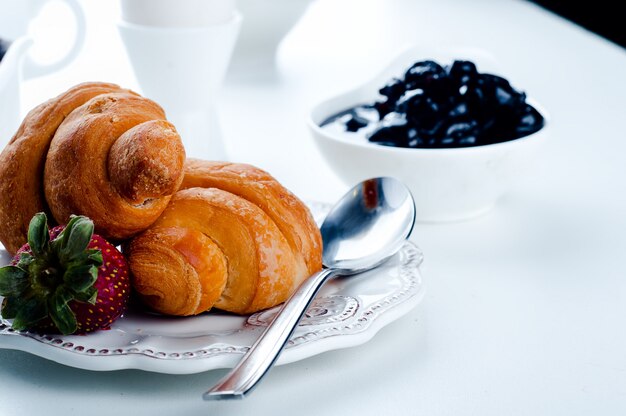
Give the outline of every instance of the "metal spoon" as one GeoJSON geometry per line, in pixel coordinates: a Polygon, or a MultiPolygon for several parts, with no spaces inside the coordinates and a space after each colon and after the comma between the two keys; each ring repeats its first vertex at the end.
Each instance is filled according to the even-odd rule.
{"type": "Polygon", "coordinates": [[[396,179],[384,177],[367,180],[357,185],[341,198],[328,214],[321,227],[323,243],[323,259],[324,269],[308,278],[285,303],[277,315],[235,368],[202,396],[206,400],[241,399],[253,389],[274,363],[321,286],[331,277],[352,275],[372,269],[387,260],[399,250],[411,233],[415,219],[415,207],[413,199],[408,189],[396,179]]]}

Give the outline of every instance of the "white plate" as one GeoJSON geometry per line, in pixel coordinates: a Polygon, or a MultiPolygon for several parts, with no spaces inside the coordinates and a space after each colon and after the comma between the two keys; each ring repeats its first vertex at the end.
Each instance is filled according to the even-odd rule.
{"type": "MultiPolygon", "coordinates": [[[[216,312],[211,312],[193,317],[166,317],[131,309],[108,330],[80,336],[42,335],[25,331],[14,331],[7,320],[0,320],[0,348],[22,350],[66,365],[84,369],[102,371],[125,369],[135,369],[172,374],[191,374],[218,368],[232,368],[255,341],[278,308],[278,307],[244,317],[216,312]]],[[[405,314],[419,303],[424,293],[422,281],[418,267],[422,259],[421,251],[412,243],[407,242],[398,254],[377,269],[357,276],[333,279],[324,286],[277,361],[277,365],[293,362],[327,351],[361,344],[372,338],[381,328],[405,314]]],[[[323,217],[328,207],[320,204],[310,204],[316,219],[323,217]]],[[[8,256],[0,245],[3,263],[7,262],[8,256]]]]}

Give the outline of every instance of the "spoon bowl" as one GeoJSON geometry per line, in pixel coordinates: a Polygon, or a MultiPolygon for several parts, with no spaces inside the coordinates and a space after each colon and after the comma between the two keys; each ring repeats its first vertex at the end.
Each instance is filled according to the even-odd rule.
{"type": "Polygon", "coordinates": [[[205,400],[241,399],[254,388],[274,363],[321,286],[330,278],[341,275],[348,276],[369,270],[385,262],[399,250],[410,235],[415,221],[415,205],[410,191],[398,180],[387,177],[367,179],[356,185],[335,204],[324,221],[320,229],[323,241],[323,260],[324,268],[304,281],[287,301],[263,333],[241,360],[230,372],[203,396],[205,400]]]}
{"type": "Polygon", "coordinates": [[[347,275],[361,272],[375,267],[397,252],[411,233],[415,219],[415,206],[411,194],[401,182],[393,178],[385,177],[363,181],[342,197],[326,217],[320,229],[324,245],[323,254],[323,265],[328,268],[337,269],[337,274],[347,275]]]}

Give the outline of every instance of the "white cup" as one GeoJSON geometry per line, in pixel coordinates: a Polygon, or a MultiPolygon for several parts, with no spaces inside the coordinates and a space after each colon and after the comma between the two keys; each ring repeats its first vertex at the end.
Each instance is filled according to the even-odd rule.
{"type": "Polygon", "coordinates": [[[189,156],[211,159],[226,159],[216,112],[216,95],[223,81],[238,34],[241,20],[233,5],[226,7],[228,0],[122,0],[122,20],[117,24],[142,93],[160,104],[166,112],[168,119],[177,127],[189,156]],[[218,2],[222,3],[212,9],[218,2]]]}
{"type": "Polygon", "coordinates": [[[235,8],[235,0],[121,0],[122,21],[139,25],[162,27],[198,27],[225,23],[232,19],[235,8]]]}
{"type": "Polygon", "coordinates": [[[28,36],[29,23],[38,15],[44,4],[49,0],[0,0],[0,38],[11,43],[0,63],[0,146],[4,147],[16,130],[21,120],[20,109],[20,90],[19,85],[22,80],[51,73],[64,67],[74,60],[83,46],[85,35],[85,16],[77,0],[64,0],[74,14],[77,30],[73,45],[66,54],[53,62],[44,64],[39,63],[33,59],[28,52],[33,43],[32,39],[28,36]]]}
{"type": "Polygon", "coordinates": [[[241,82],[271,80],[275,75],[276,53],[281,42],[302,17],[313,0],[237,0],[237,7],[243,18],[243,23],[233,55],[231,67],[228,78],[232,81],[241,82]]]}

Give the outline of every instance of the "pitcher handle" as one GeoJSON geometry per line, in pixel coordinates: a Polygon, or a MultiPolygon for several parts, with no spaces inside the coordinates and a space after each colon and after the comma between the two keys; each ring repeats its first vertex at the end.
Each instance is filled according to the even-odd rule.
{"type": "MultiPolygon", "coordinates": [[[[24,79],[32,78],[45,75],[56,71],[66,66],[77,57],[83,46],[85,40],[86,28],[86,23],[84,11],[77,0],[63,0],[70,8],[74,16],[76,24],[76,34],[74,43],[66,55],[51,63],[42,64],[37,62],[28,54],[25,58],[23,72],[24,79]]],[[[41,0],[42,5],[48,0],[41,0]]]]}

